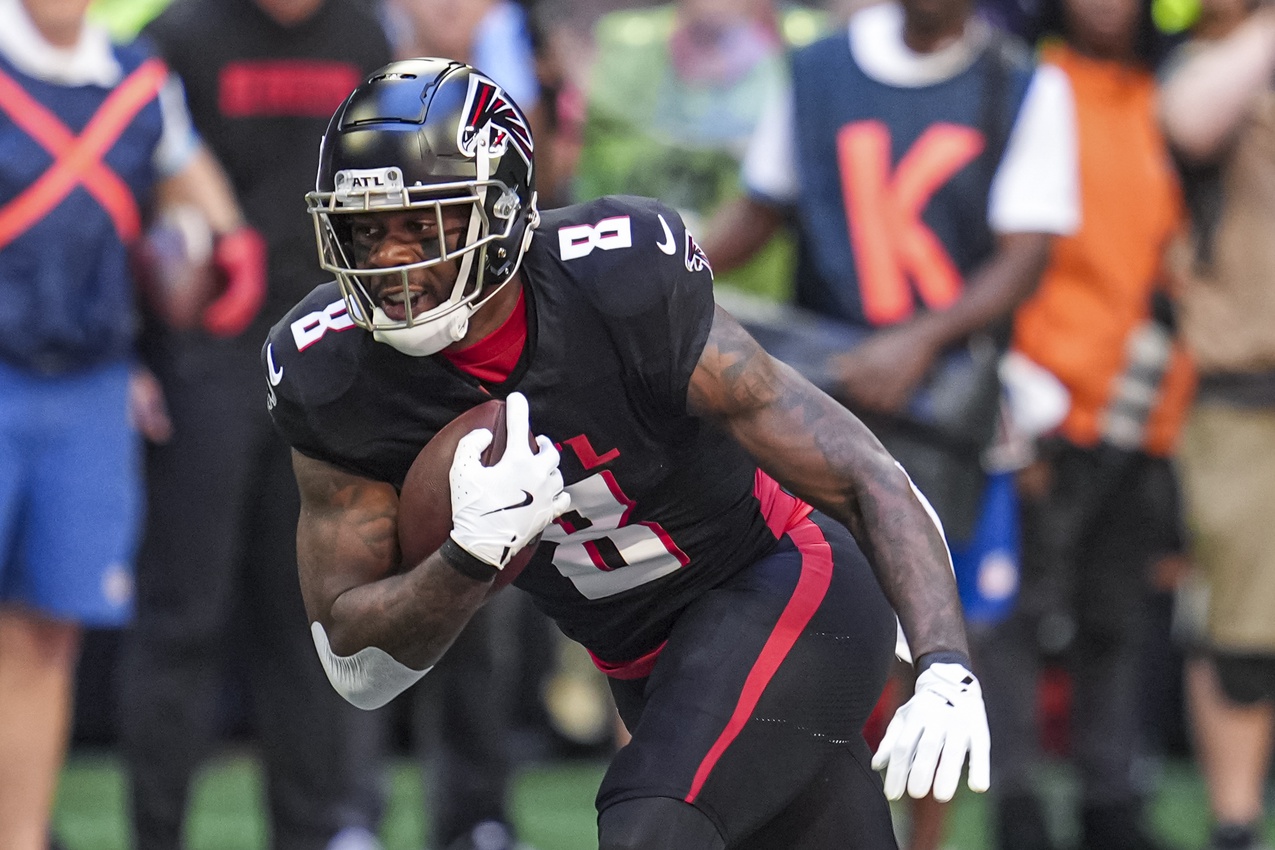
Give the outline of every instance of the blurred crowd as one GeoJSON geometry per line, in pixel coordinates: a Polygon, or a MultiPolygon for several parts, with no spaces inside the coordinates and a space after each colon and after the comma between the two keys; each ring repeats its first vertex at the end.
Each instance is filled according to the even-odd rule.
{"type": "MultiPolygon", "coordinates": [[[[511,850],[519,845],[508,799],[511,775],[526,756],[624,744],[601,675],[515,592],[498,595],[411,699],[372,713],[354,710],[331,691],[315,656],[296,582],[296,498],[288,451],[268,422],[259,358],[266,329],[323,277],[304,201],[327,117],[361,78],[392,59],[429,55],[465,60],[489,75],[531,116],[541,208],[612,194],[652,195],[678,210],[713,263],[720,300],[771,350],[864,418],[928,496],[947,530],[994,737],[989,845],[1006,850],[1149,850],[1182,846],[1146,822],[1156,758],[1172,748],[1178,706],[1209,795],[1210,850],[1264,848],[1265,790],[1275,732],[1275,149],[1275,7],[1248,0],[852,0],[520,0],[95,0],[0,0],[0,686],[0,849],[57,847],[48,816],[70,733],[117,742],[127,767],[132,835],[138,850],[180,847],[194,772],[224,741],[230,714],[252,734],[265,767],[273,847],[372,850],[385,801],[384,758],[407,741],[431,775],[432,847],[442,850],[511,850]],[[1079,785],[1068,827],[1044,803],[1039,766],[1046,753],[1065,755],[1079,785]],[[193,306],[173,296],[172,263],[201,257],[211,295],[193,306]]],[[[900,812],[900,847],[935,850],[944,844],[944,805],[923,798],[900,812]]],[[[883,715],[909,693],[909,667],[901,663],[879,708],[883,715]]]]}

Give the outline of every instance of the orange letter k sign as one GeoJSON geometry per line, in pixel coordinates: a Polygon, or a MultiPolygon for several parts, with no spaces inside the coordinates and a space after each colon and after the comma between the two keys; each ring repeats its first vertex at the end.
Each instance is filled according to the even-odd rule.
{"type": "Polygon", "coordinates": [[[913,286],[930,309],[944,309],[960,296],[962,278],[945,247],[920,217],[933,194],[984,150],[983,134],[971,128],[942,122],[927,128],[891,174],[891,139],[888,127],[880,121],[864,121],[844,125],[837,138],[842,190],[865,316],[874,325],[889,325],[905,319],[914,312],[913,286]]]}

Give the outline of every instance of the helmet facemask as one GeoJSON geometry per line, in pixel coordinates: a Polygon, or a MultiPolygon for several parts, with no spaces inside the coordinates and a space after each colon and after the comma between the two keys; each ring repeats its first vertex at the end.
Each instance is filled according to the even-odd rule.
{"type": "Polygon", "coordinates": [[[524,210],[516,190],[489,176],[486,131],[478,138],[475,160],[479,179],[405,186],[401,168],[347,169],[336,173],[334,191],[307,194],[308,207],[314,221],[322,267],[335,275],[353,322],[408,355],[423,356],[435,353],[466,336],[469,318],[514,275],[538,217],[533,193],[529,210],[524,210]],[[434,216],[434,235],[421,242],[421,260],[408,264],[377,268],[369,268],[352,238],[351,216],[414,210],[434,216]],[[455,261],[458,273],[447,297],[434,307],[419,313],[414,312],[409,283],[410,274],[415,270],[455,261]],[[446,211],[457,209],[469,211],[456,245],[448,245],[446,211]],[[385,292],[402,292],[405,315],[397,319],[387,314],[381,303],[385,292]],[[511,251],[510,242],[522,242],[511,251]],[[494,267],[500,276],[487,274],[494,267]]]}

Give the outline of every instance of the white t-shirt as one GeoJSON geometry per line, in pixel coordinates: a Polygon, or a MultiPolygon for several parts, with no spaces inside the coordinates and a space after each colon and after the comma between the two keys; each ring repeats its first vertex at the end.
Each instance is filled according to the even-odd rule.
{"type": "MultiPolygon", "coordinates": [[[[87,21],[83,25],[79,40],[74,47],[62,48],[49,43],[31,20],[20,0],[0,0],[0,51],[14,66],[27,75],[50,83],[69,87],[91,85],[110,88],[122,81],[123,71],[115,57],[108,32],[103,28],[87,21]]],[[[180,81],[171,72],[159,96],[163,122],[161,141],[153,154],[156,171],[163,177],[172,176],[186,166],[198,145],[198,137],[193,128],[180,81]]]]}
{"type": "MultiPolygon", "coordinates": [[[[987,222],[996,233],[1041,232],[1063,235],[1074,232],[1080,224],[1075,118],[1070,84],[1061,69],[1042,63],[1034,73],[991,186],[987,222]]],[[[879,82],[900,87],[916,87],[935,84],[962,72],[979,57],[989,33],[984,23],[971,19],[961,40],[931,54],[915,54],[903,41],[903,11],[896,3],[889,2],[859,10],[850,20],[848,36],[853,57],[866,74],[879,82]]],[[[798,200],[799,184],[795,154],[792,91],[787,86],[768,103],[751,140],[743,166],[744,185],[752,195],[779,205],[792,205],[798,200]]]]}

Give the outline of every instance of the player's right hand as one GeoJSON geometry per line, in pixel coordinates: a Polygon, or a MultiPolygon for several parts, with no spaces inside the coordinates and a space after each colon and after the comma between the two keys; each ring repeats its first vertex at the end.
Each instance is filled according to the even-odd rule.
{"type": "Polygon", "coordinates": [[[550,439],[542,435],[536,438],[538,452],[533,454],[526,440],[520,437],[530,431],[528,405],[523,394],[513,393],[506,400],[506,432],[509,436],[503,457],[490,467],[482,465],[481,454],[493,438],[490,430],[480,429],[465,435],[458,443],[449,476],[453,517],[452,539],[462,548],[481,561],[501,569],[551,522],[570,508],[570,495],[563,491],[563,481],[559,468],[559,453],[550,439]]]}

